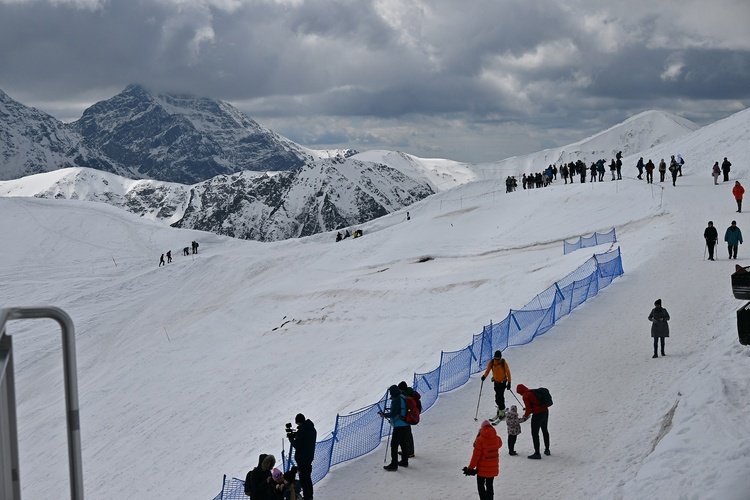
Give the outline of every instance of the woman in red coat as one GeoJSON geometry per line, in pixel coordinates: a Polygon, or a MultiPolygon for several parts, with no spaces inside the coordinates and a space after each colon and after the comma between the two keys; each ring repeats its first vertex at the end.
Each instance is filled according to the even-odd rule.
{"type": "Polygon", "coordinates": [[[484,420],[481,425],[480,430],[473,444],[474,449],[470,463],[468,467],[469,470],[476,470],[477,478],[477,484],[480,500],[493,500],[494,496],[493,480],[499,473],[499,450],[502,445],[502,440],[497,434],[495,429],[488,420],[484,420]]]}

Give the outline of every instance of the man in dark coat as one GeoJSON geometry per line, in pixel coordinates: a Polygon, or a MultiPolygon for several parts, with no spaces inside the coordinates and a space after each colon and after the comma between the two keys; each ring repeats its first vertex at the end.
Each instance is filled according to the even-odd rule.
{"type": "Polygon", "coordinates": [[[662,307],[662,303],[661,299],[657,299],[654,304],[654,308],[647,318],[652,322],[651,335],[653,339],[654,351],[653,358],[658,358],[657,350],[659,339],[661,343],[661,355],[665,357],[665,338],[669,336],[669,329],[668,322],[670,318],[669,314],[666,309],[662,307]]]}
{"type": "Polygon", "coordinates": [[[729,259],[735,258],[735,261],[737,256],[738,244],[743,244],[743,240],[741,231],[738,226],[737,228],[736,221],[732,220],[730,227],[728,227],[725,233],[725,242],[727,242],[729,255],[729,259]]]}
{"type": "Polygon", "coordinates": [[[638,171],[638,175],[637,178],[642,180],[642,176],[644,168],[644,166],[643,157],[640,157],[637,163],[636,167],[638,171]]]}
{"type": "Polygon", "coordinates": [[[723,181],[725,182],[729,181],[729,175],[731,164],[725,156],[721,166],[721,169],[723,173],[723,181]]]}
{"type": "Polygon", "coordinates": [[[714,261],[714,248],[717,243],[718,239],[718,233],[716,229],[713,225],[713,221],[708,221],[708,227],[704,231],[704,237],[708,251],[708,260],[714,261]]]}
{"type": "Polygon", "coordinates": [[[295,422],[297,425],[297,432],[293,435],[289,435],[290,442],[295,451],[294,458],[297,464],[299,473],[300,483],[302,487],[304,500],[313,500],[312,466],[315,451],[317,434],[316,430],[312,421],[306,418],[303,414],[300,413],[295,416],[295,422]]]}
{"type": "Polygon", "coordinates": [[[649,160],[645,166],[646,172],[646,177],[647,183],[653,183],[653,172],[655,168],[655,166],[651,159],[649,159],[649,160]]]}

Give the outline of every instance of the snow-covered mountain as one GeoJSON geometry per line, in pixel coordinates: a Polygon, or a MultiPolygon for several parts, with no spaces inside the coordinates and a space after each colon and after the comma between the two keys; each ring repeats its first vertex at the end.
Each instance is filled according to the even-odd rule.
{"type": "MultiPolygon", "coordinates": [[[[716,262],[704,261],[703,230],[710,219],[722,232],[733,219],[747,233],[746,213],[738,214],[730,190],[735,179],[748,184],[750,111],[746,110],[682,137],[627,156],[622,181],[565,185],[558,181],[547,188],[497,195],[504,183],[494,179],[463,183],[410,205],[410,222],[402,210],[363,224],[364,237],[335,244],[331,233],[271,243],[238,240],[200,231],[171,228],[101,203],[0,196],[0,231],[3,235],[0,294],[7,306],[57,305],[75,321],[85,498],[212,498],[220,491],[223,475],[243,478],[262,452],[280,455],[285,426],[299,411],[315,422],[319,441],[331,437],[336,417],[377,401],[389,385],[436,368],[443,355],[462,348],[491,320],[500,320],[609,244],[563,255],[562,240],[616,228],[625,274],[532,342],[505,351],[515,384],[549,387],[556,401],[550,412],[551,456],[532,462],[524,457],[532,452],[529,422],[523,424],[515,458],[507,454],[506,428],[496,427],[504,442],[495,487],[506,498],[565,499],[686,499],[747,500],[750,463],[750,348],[738,344],[736,310],[742,303],[732,297],[729,278],[735,264],[750,265],[748,245],[741,245],[737,261],[726,259],[726,246],[719,244],[716,262]],[[681,151],[687,162],[676,184],[638,181],[631,161],[639,155],[658,157],[673,151],[681,151]],[[666,355],[653,360],[647,314],[658,297],[672,316],[666,355]],[[733,164],[730,182],[713,185],[709,167],[727,155],[733,164]],[[200,253],[183,257],[178,251],[192,240],[200,241],[200,253]],[[159,255],[171,249],[175,259],[165,267],[157,268],[159,255]]],[[[374,452],[335,466],[316,486],[317,497],[332,500],[405,496],[453,500],[476,499],[476,483],[459,472],[469,461],[478,425],[472,418],[495,411],[491,388],[474,376],[463,386],[442,395],[414,430],[417,456],[396,473],[382,471],[386,441],[374,452]]],[[[9,321],[15,364],[21,486],[24,498],[55,498],[69,479],[60,332],[51,321],[9,321]]]]}
{"type": "Polygon", "coordinates": [[[355,151],[315,151],[302,147],[262,126],[227,103],[206,98],[182,95],[155,94],[138,85],[130,85],[120,94],[89,107],[78,121],[66,124],[38,110],[24,106],[0,91],[0,179],[13,179],[32,174],[76,166],[93,168],[136,179],[151,179],[189,184],[202,181],[218,175],[247,170],[264,171],[280,171],[298,168],[315,159],[339,156],[351,156],[355,151]]]}

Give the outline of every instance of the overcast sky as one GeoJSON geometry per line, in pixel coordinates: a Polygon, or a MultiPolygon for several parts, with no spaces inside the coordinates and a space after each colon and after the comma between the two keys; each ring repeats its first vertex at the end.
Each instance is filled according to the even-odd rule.
{"type": "Polygon", "coordinates": [[[255,120],[302,145],[318,149],[338,147],[399,150],[423,157],[438,157],[471,162],[492,161],[580,140],[644,110],[659,109],[672,112],[704,125],[750,106],[750,0],[623,0],[609,3],[593,0],[540,1],[516,0],[0,0],[0,88],[14,99],[68,122],[78,119],[87,106],[120,93],[129,83],[139,83],[159,92],[185,92],[230,102],[255,120]]]}

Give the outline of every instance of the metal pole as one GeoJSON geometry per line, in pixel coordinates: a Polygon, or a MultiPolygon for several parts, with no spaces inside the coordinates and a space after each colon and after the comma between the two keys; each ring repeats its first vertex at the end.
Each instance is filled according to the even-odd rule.
{"type": "Polygon", "coordinates": [[[484,380],[482,380],[480,386],[480,388],[478,400],[477,407],[474,420],[477,421],[478,419],[478,414],[481,398],[482,391],[484,380]]]}

